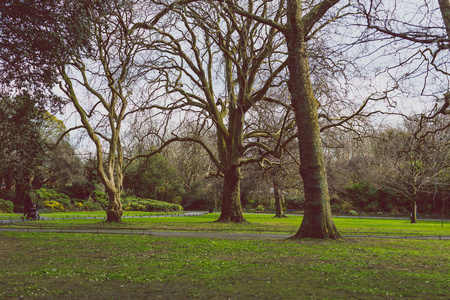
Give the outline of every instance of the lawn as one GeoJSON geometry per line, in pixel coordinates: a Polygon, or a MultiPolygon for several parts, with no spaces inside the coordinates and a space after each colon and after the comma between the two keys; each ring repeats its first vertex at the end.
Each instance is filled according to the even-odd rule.
{"type": "MultiPolygon", "coordinates": [[[[0,298],[8,299],[21,297],[41,299],[62,298],[69,299],[84,298],[107,299],[116,298],[177,299],[195,298],[204,299],[354,299],[404,298],[446,299],[450,298],[450,275],[449,241],[434,240],[360,239],[346,237],[343,241],[239,240],[193,238],[164,238],[136,235],[0,232],[0,298]]],[[[210,214],[192,217],[123,218],[122,224],[110,224],[101,219],[86,219],[90,217],[104,216],[101,212],[42,215],[47,217],[66,218],[43,221],[21,222],[8,227],[136,228],[156,230],[295,233],[303,219],[298,215],[280,219],[264,214],[245,214],[249,223],[241,224],[214,223],[219,214],[210,214]]],[[[340,232],[347,235],[366,233],[377,234],[450,235],[450,222],[426,221],[413,224],[406,220],[335,218],[335,222],[340,232]]],[[[141,213],[127,212],[128,216],[135,216],[141,213]]]]}
{"type": "Polygon", "coordinates": [[[243,240],[208,239],[196,238],[158,238],[149,236],[133,235],[0,232],[0,298],[63,299],[124,299],[128,298],[147,299],[363,299],[397,298],[448,299],[450,295],[450,270],[449,242],[437,240],[346,239],[342,241],[243,240]]]}
{"type": "MultiPolygon", "coordinates": [[[[209,214],[193,217],[184,217],[132,218],[131,216],[136,216],[140,213],[130,212],[126,212],[126,216],[131,218],[122,218],[123,222],[119,224],[113,224],[105,223],[103,219],[83,219],[86,217],[92,217],[105,216],[100,212],[81,214],[77,213],[43,214],[44,217],[66,218],[59,220],[25,222],[12,225],[18,227],[29,227],[33,226],[44,227],[48,226],[53,227],[94,228],[134,228],[154,230],[194,231],[213,232],[234,232],[273,233],[294,234],[298,229],[302,220],[302,216],[291,216],[287,218],[273,218],[273,215],[267,214],[244,214],[245,218],[250,222],[241,224],[235,224],[213,223],[219,217],[218,213],[209,214]]],[[[416,236],[420,235],[427,236],[450,236],[450,221],[445,221],[442,227],[441,221],[427,221],[419,220],[417,224],[412,224],[407,220],[343,218],[333,218],[339,231],[343,235],[387,235],[416,236]]]]}

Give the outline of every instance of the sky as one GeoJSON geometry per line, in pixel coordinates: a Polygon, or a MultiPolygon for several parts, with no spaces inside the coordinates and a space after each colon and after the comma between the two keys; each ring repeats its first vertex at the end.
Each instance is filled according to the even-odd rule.
{"type": "MultiPolygon", "coordinates": [[[[346,69],[349,80],[339,77],[342,82],[336,85],[344,89],[338,93],[346,101],[352,102],[356,108],[365,99],[373,94],[380,95],[396,86],[397,88],[388,93],[389,101],[385,102],[377,102],[370,106],[372,110],[394,111],[409,115],[431,108],[435,103],[436,97],[440,97],[449,88],[449,77],[435,71],[433,67],[429,65],[431,52],[424,51],[425,47],[399,40],[395,41],[386,39],[373,33],[369,38],[375,40],[350,47],[345,45],[352,44],[355,40],[361,41],[361,35],[364,31],[359,27],[351,26],[340,20],[335,27],[329,27],[328,32],[333,33],[328,42],[332,44],[338,44],[343,54],[343,58],[349,60],[346,69]],[[352,68],[352,64],[357,64],[359,68],[352,68]]],[[[424,0],[407,0],[403,1],[382,1],[379,8],[380,16],[394,18],[392,25],[394,29],[409,32],[416,30],[418,25],[433,26],[437,27],[442,26],[440,12],[437,5],[438,1],[427,1],[428,5],[424,5],[424,0]]],[[[80,124],[80,120],[69,104],[58,118],[64,120],[68,128],[80,124]]],[[[374,123],[395,126],[400,123],[402,119],[393,115],[382,115],[373,119],[374,123]]],[[[91,143],[87,140],[79,141],[79,134],[73,132],[71,136],[72,141],[77,145],[79,149],[92,151],[91,143]]],[[[447,71],[448,61],[448,55],[439,56],[440,67],[447,71]]],[[[348,22],[359,22],[352,16],[348,18],[348,22]]],[[[436,50],[431,46],[431,51],[436,50]]],[[[84,92],[79,90],[80,95],[84,92]]],[[[81,98],[87,99],[86,95],[81,98]]]]}

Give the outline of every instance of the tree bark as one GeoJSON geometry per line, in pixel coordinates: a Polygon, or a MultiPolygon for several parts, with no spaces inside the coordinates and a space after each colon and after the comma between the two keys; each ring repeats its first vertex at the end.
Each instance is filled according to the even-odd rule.
{"type": "Polygon", "coordinates": [[[446,30],[447,34],[447,37],[450,37],[450,4],[448,0],[439,0],[439,4],[441,12],[446,30]]]}
{"type": "Polygon", "coordinates": [[[292,103],[295,113],[298,129],[298,138],[301,164],[300,171],[304,184],[305,194],[305,211],[303,220],[299,230],[292,238],[296,239],[307,238],[337,239],[341,238],[332,219],[325,164],[323,156],[318,118],[318,102],[314,95],[310,78],[310,72],[305,37],[307,28],[301,17],[301,1],[290,0],[288,4],[288,26],[286,38],[288,48],[289,88],[292,103]]]}
{"type": "Polygon", "coordinates": [[[15,196],[14,203],[15,205],[19,205],[23,203],[25,205],[24,201],[24,197],[26,190],[26,185],[17,181],[15,187],[15,196]]]}
{"type": "Polygon", "coordinates": [[[239,167],[231,167],[231,169],[225,173],[223,187],[222,209],[221,214],[219,218],[216,222],[247,222],[243,215],[240,197],[240,185],[241,175],[239,167]]]}
{"type": "Polygon", "coordinates": [[[283,206],[284,198],[283,191],[281,188],[277,175],[275,175],[273,179],[274,196],[275,200],[276,215],[273,217],[277,218],[281,218],[286,217],[286,216],[283,211],[283,206]]]}
{"type": "Polygon", "coordinates": [[[109,204],[106,210],[107,217],[106,222],[121,222],[121,218],[123,213],[122,206],[120,199],[120,193],[115,191],[109,191],[107,192],[108,196],[109,204]]]}

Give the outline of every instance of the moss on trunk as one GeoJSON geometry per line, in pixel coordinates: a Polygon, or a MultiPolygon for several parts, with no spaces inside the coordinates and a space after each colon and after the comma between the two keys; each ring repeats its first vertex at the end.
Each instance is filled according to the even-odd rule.
{"type": "MultiPolygon", "coordinates": [[[[305,23],[302,14],[301,1],[290,0],[288,4],[288,33],[286,37],[288,49],[289,87],[292,105],[295,113],[298,129],[298,138],[300,154],[300,174],[303,180],[305,192],[305,214],[299,230],[292,238],[308,238],[337,239],[341,238],[332,219],[325,164],[323,154],[318,117],[318,101],[314,95],[311,82],[309,65],[305,39],[308,30],[313,24],[305,23]]],[[[318,20],[308,18],[308,22],[314,22],[318,20]]],[[[327,6],[322,7],[326,11],[327,6]]],[[[325,12],[316,11],[320,14],[325,12]]]]}
{"type": "Polygon", "coordinates": [[[231,170],[225,173],[223,188],[222,206],[222,210],[219,219],[215,222],[247,222],[243,215],[240,197],[240,167],[232,167],[231,170]]]}

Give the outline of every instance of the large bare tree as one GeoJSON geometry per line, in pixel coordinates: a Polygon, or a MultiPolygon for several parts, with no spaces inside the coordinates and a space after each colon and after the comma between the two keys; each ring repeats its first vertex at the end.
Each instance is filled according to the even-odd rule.
{"type": "MultiPolygon", "coordinates": [[[[135,91],[139,84],[140,73],[135,66],[135,60],[138,60],[141,46],[130,39],[125,26],[135,18],[141,18],[129,5],[110,0],[106,5],[100,6],[94,3],[89,9],[93,22],[90,28],[91,32],[91,43],[78,55],[72,55],[68,61],[60,65],[58,70],[61,77],[60,88],[65,94],[77,113],[80,121],[78,125],[69,129],[66,133],[78,129],[83,129],[87,134],[94,147],[96,155],[96,170],[105,188],[109,200],[109,204],[106,210],[107,216],[107,222],[121,222],[122,206],[120,198],[123,187],[124,153],[122,143],[125,117],[130,113],[140,94],[135,91]]],[[[135,31],[133,36],[136,40],[140,38],[141,32],[135,31]]]]}
{"type": "MultiPolygon", "coordinates": [[[[179,7],[162,17],[158,26],[154,27],[149,23],[137,23],[131,31],[138,27],[157,31],[160,38],[145,42],[158,58],[150,67],[163,75],[167,100],[159,108],[170,113],[181,110],[184,114],[182,122],[195,124],[194,129],[189,135],[180,136],[175,130],[171,131],[176,137],[170,141],[182,141],[195,142],[203,146],[217,168],[217,176],[223,176],[222,209],[218,222],[245,222],[242,212],[240,197],[240,182],[243,176],[241,168],[244,164],[255,162],[269,154],[277,155],[283,145],[273,143],[278,146],[273,149],[263,142],[259,142],[257,138],[272,138],[268,133],[258,131],[247,122],[246,116],[255,104],[261,101],[278,102],[282,105],[290,106],[267,95],[269,91],[285,83],[286,58],[283,54],[285,49],[282,37],[276,29],[236,14],[225,5],[218,2],[201,2],[179,7]],[[211,147],[202,138],[207,130],[213,130],[216,135],[215,147],[211,147]],[[250,151],[257,147],[262,151],[250,151]]],[[[273,7],[269,5],[254,6],[252,0],[246,4],[245,9],[261,16],[278,20],[283,16],[283,7],[273,7]]],[[[169,5],[162,5],[162,11],[173,7],[169,5]]]]}
{"type": "MultiPolygon", "coordinates": [[[[307,42],[311,32],[315,33],[322,27],[329,23],[329,19],[324,18],[327,12],[337,4],[340,0],[327,0],[319,1],[314,6],[299,0],[286,0],[286,20],[285,24],[276,20],[257,16],[242,10],[232,1],[226,1],[231,9],[242,15],[273,27],[284,34],[287,43],[288,53],[289,89],[291,96],[291,102],[296,116],[298,131],[298,140],[300,152],[300,173],[303,179],[305,192],[305,214],[300,228],[293,238],[306,238],[304,237],[338,239],[340,236],[332,220],[325,165],[320,136],[320,130],[318,114],[319,103],[315,97],[311,80],[311,71],[309,65],[309,57],[307,42]]],[[[284,6],[284,1],[280,1],[280,6],[284,6]]]]}
{"type": "MultiPolygon", "coordinates": [[[[309,67],[309,60],[312,56],[307,46],[318,33],[335,19],[340,18],[343,13],[341,9],[331,9],[340,1],[330,0],[309,2],[299,1],[228,1],[200,2],[208,8],[220,5],[223,9],[219,15],[222,19],[227,16],[223,13],[231,15],[232,34],[238,32],[238,37],[231,42],[238,41],[238,44],[229,43],[230,36],[223,35],[219,38],[216,34],[223,29],[210,21],[217,18],[211,17],[215,9],[209,9],[208,16],[200,12],[195,13],[196,25],[207,24],[208,29],[212,28],[216,30],[202,45],[210,45],[211,41],[219,40],[224,56],[225,70],[229,70],[231,65],[237,62],[235,66],[238,71],[236,80],[230,80],[231,76],[225,76],[227,85],[224,99],[217,99],[219,104],[233,101],[229,94],[233,83],[238,83],[238,99],[250,99],[247,93],[250,81],[241,76],[248,67],[248,52],[239,52],[245,45],[268,45],[255,43],[248,36],[255,32],[245,24],[260,24],[270,33],[282,34],[287,44],[287,63],[289,70],[289,87],[292,105],[296,114],[301,162],[301,174],[305,183],[306,205],[305,218],[299,231],[295,237],[340,238],[331,217],[325,168],[321,143],[318,110],[320,106],[314,93],[311,71],[309,67]],[[259,10],[266,14],[258,14],[259,10]]],[[[178,13],[190,9],[183,5],[188,3],[191,9],[197,1],[165,1],[165,7],[152,22],[137,25],[137,28],[151,28],[172,9],[178,13]]],[[[181,87],[182,79],[187,78],[197,83],[202,93],[209,93],[211,88],[204,84],[209,77],[205,76],[197,80],[199,74],[204,73],[204,68],[195,68],[192,76],[179,76],[172,87],[181,87]]],[[[231,114],[227,118],[230,133],[236,132],[236,120],[242,124],[243,114],[234,108],[240,107],[245,109],[250,102],[237,102],[237,106],[229,106],[230,111],[236,111],[236,115],[231,114]]],[[[200,53],[199,47],[190,45],[189,52],[194,59],[184,65],[191,67],[200,61],[206,65],[213,52],[200,53]]],[[[324,125],[322,129],[344,123],[360,113],[371,97],[368,97],[357,111],[349,116],[341,118],[333,123],[333,118],[325,118],[330,124],[324,125]]],[[[233,159],[233,155],[238,154],[237,159],[241,156],[239,145],[240,136],[236,136],[236,142],[230,150],[231,166],[239,166],[239,160],[233,159]]],[[[225,142],[229,140],[222,127],[217,124],[216,112],[222,112],[222,105],[216,106],[211,117],[217,128],[218,136],[223,135],[225,142]]],[[[214,100],[208,98],[196,107],[207,112],[214,100]]],[[[233,174],[227,172],[234,181],[233,185],[237,188],[239,169],[234,167],[233,174]]],[[[197,41],[198,31],[188,29],[187,33],[192,41],[197,41]]],[[[224,194],[237,194],[235,188],[224,185],[224,194]]],[[[183,48],[180,43],[173,51],[179,54],[183,48]]],[[[176,23],[174,18],[168,18],[177,28],[180,23],[176,23]]],[[[253,100],[262,93],[256,92],[252,94],[253,100]]],[[[195,94],[183,93],[185,99],[195,94]]],[[[226,217],[228,209],[228,205],[224,205],[226,217]]],[[[323,85],[316,81],[315,85],[323,85]]],[[[221,161],[216,159],[220,166],[221,161]]],[[[172,40],[178,42],[177,38],[172,40]]]]}

